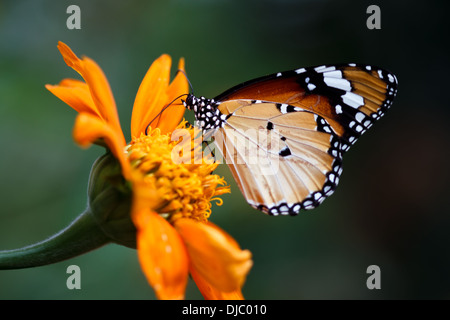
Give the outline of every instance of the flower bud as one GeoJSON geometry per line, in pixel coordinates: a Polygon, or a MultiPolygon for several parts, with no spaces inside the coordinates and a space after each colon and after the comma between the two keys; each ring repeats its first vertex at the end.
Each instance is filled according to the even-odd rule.
{"type": "Polygon", "coordinates": [[[123,178],[120,165],[116,158],[109,152],[96,160],[91,170],[88,188],[88,199],[89,210],[100,229],[114,242],[132,248],[136,248],[136,229],[131,219],[130,214],[131,202],[132,196],[131,185],[123,178]]]}

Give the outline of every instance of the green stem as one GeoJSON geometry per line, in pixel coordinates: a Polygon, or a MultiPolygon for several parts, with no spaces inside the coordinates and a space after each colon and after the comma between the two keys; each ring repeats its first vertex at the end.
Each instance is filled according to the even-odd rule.
{"type": "Polygon", "coordinates": [[[67,227],[51,237],[41,242],[25,247],[19,249],[0,251],[0,270],[26,268],[46,265],[62,261],[74,257],[105,245],[111,241],[99,227],[88,209],[84,212],[67,227]]]}

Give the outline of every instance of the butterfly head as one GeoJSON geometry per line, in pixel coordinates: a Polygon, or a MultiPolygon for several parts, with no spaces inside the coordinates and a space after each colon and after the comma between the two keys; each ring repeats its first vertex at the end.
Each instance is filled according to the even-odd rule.
{"type": "Polygon", "coordinates": [[[223,115],[218,108],[219,103],[212,99],[208,99],[204,97],[196,97],[192,94],[188,94],[186,100],[182,100],[184,106],[189,110],[193,110],[198,125],[203,131],[214,130],[222,127],[225,123],[226,119],[226,115],[223,115]]]}
{"type": "Polygon", "coordinates": [[[193,95],[189,93],[186,98],[185,100],[181,100],[185,108],[187,108],[189,110],[193,110],[193,107],[196,102],[197,98],[193,95]]]}

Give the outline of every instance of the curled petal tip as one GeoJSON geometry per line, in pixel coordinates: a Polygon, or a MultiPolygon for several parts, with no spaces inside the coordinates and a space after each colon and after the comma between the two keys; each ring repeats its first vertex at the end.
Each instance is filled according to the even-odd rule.
{"type": "Polygon", "coordinates": [[[184,57],[181,57],[179,60],[178,68],[179,70],[183,70],[184,72],[185,68],[185,61],[184,57]]]}
{"type": "Polygon", "coordinates": [[[77,63],[79,60],[79,59],[76,55],[70,48],[69,46],[64,43],[60,41],[57,46],[59,50],[62,55],[64,60],[69,67],[74,67],[77,63]]]}

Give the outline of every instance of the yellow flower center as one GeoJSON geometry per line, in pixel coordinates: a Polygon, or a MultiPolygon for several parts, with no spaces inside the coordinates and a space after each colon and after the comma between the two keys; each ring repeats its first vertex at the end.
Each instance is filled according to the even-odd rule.
{"type": "Polygon", "coordinates": [[[171,222],[181,217],[194,219],[200,221],[206,221],[211,213],[211,201],[217,201],[218,206],[222,204],[222,199],[215,197],[230,191],[224,179],[212,173],[218,165],[211,157],[199,157],[198,152],[202,147],[200,139],[195,139],[196,130],[192,127],[187,127],[184,120],[174,131],[175,134],[162,134],[158,128],[149,131],[148,135],[142,134],[139,138],[134,138],[127,148],[128,158],[133,169],[133,176],[143,182],[148,190],[156,190],[158,199],[151,209],[167,218],[171,222]]]}

